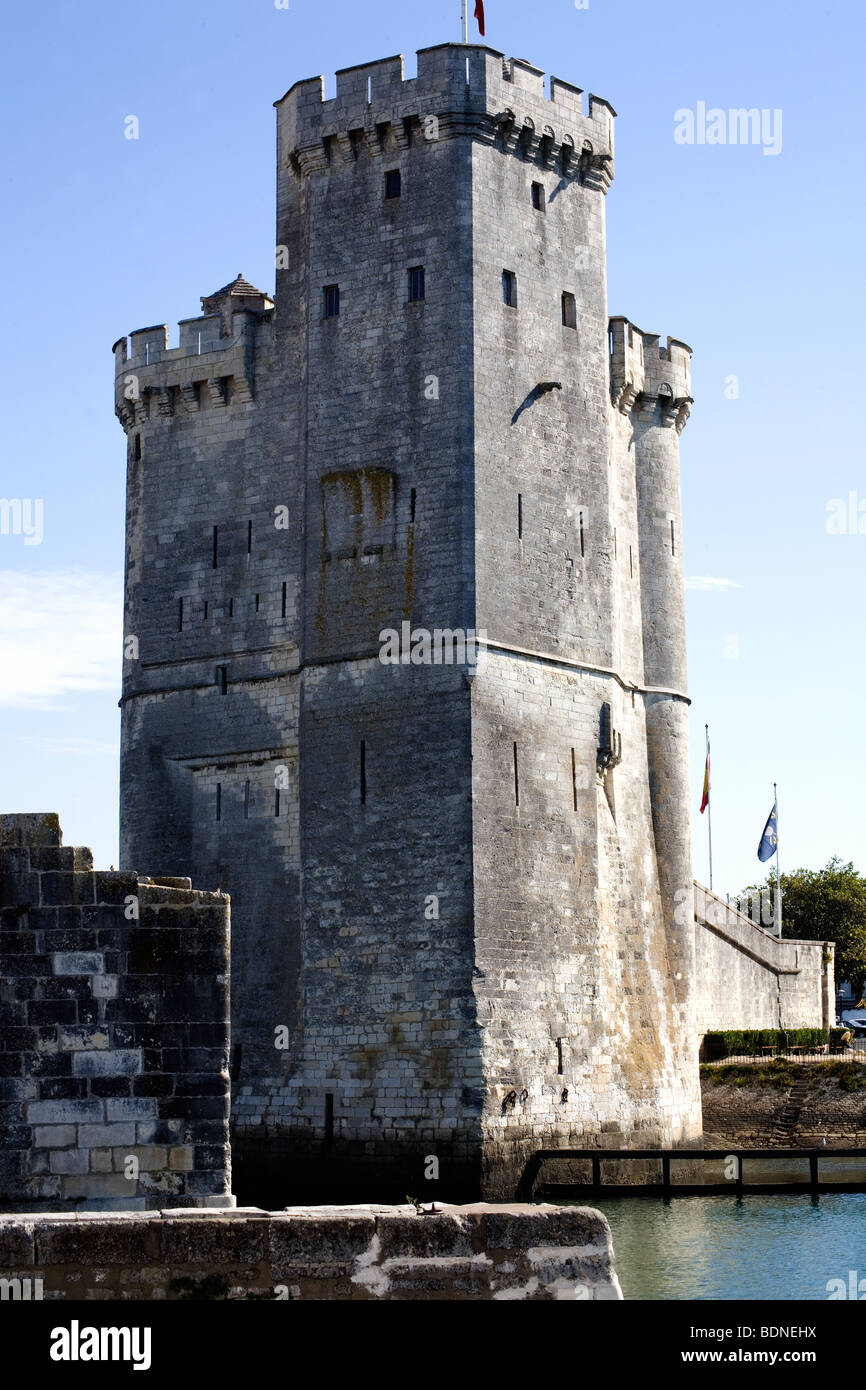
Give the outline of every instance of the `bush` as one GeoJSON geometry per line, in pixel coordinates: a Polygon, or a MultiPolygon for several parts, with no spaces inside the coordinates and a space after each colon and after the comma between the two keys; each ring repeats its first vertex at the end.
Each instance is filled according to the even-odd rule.
{"type": "Polygon", "coordinates": [[[736,1055],[761,1055],[764,1048],[773,1048],[781,1052],[792,1046],[796,1046],[818,1050],[829,1042],[838,1042],[843,1030],[837,1029],[832,1030],[808,1028],[781,1030],[736,1030],[708,1032],[704,1037],[701,1052],[702,1061],[713,1061],[736,1055]]]}

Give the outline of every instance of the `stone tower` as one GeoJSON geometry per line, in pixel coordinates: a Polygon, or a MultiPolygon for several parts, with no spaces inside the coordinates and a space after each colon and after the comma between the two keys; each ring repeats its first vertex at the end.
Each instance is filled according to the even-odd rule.
{"type": "Polygon", "coordinates": [[[325,102],[322,78],[297,83],[278,103],[277,285],[273,302],[238,276],[180,327],[180,347],[169,349],[164,326],[116,343],[117,409],[128,437],[128,516],[121,815],[123,867],[182,876],[231,893],[234,1161],[240,1199],[292,1201],[332,1180],[342,1196],[511,1192],[528,1153],[541,1146],[677,1145],[701,1134],[693,994],[690,844],[678,441],[690,405],[689,348],[607,317],[604,200],[613,175],[613,108],[552,77],[484,47],[446,44],[419,52],[417,78],[405,81],[399,56],[337,73],[337,98],[325,102]],[[386,631],[404,635],[397,661],[381,660],[386,631]]]}

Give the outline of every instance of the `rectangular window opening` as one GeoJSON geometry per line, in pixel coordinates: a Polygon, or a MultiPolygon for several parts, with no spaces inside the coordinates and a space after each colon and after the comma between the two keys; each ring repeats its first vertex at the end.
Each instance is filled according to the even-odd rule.
{"type": "Polygon", "coordinates": [[[523,507],[522,494],[518,492],[518,509],[518,539],[522,540],[523,536],[523,507]]]}
{"type": "Polygon", "coordinates": [[[244,786],[244,811],[243,809],[244,820],[249,819],[250,795],[250,781],[246,779],[244,786]]]}
{"type": "Polygon", "coordinates": [[[630,577],[633,578],[634,576],[633,561],[633,550],[631,546],[629,546],[629,563],[630,577]]]}
{"type": "Polygon", "coordinates": [[[516,308],[517,306],[517,278],[516,273],[508,270],[503,270],[502,275],[502,288],[503,300],[506,306],[516,308]]]}
{"type": "Polygon", "coordinates": [[[578,809],[577,780],[576,754],[575,750],[572,746],[571,751],[572,785],[573,801],[573,808],[576,813],[578,809]]]}
{"type": "Polygon", "coordinates": [[[220,821],[222,817],[222,787],[221,783],[216,783],[216,800],[215,815],[216,821],[220,821]]]}
{"type": "Polygon", "coordinates": [[[229,598],[229,617],[234,617],[234,598],[229,598]]]}
{"type": "Polygon", "coordinates": [[[557,1055],[557,1073],[562,1076],[563,1073],[563,1039],[559,1037],[556,1041],[557,1055]]]}
{"type": "Polygon", "coordinates": [[[415,488],[412,488],[410,492],[410,524],[415,524],[416,516],[416,507],[417,493],[415,488]]]}
{"type": "Polygon", "coordinates": [[[274,816],[279,818],[281,809],[281,797],[280,788],[275,788],[274,807],[274,816]]]}
{"type": "Polygon", "coordinates": [[[673,517],[670,522],[671,542],[671,551],[672,555],[676,556],[675,531],[675,523],[673,517]]]}
{"type": "Polygon", "coordinates": [[[221,665],[216,667],[216,680],[219,690],[220,695],[227,695],[227,666],[221,665]]]}
{"type": "Polygon", "coordinates": [[[340,292],[338,284],[324,285],[323,292],[323,317],[327,319],[339,316],[340,310],[340,292]]]}
{"type": "Polygon", "coordinates": [[[421,266],[409,268],[408,275],[408,302],[418,302],[425,299],[425,268],[421,266]]]}
{"type": "Polygon", "coordinates": [[[209,606],[209,602],[205,599],[204,604],[203,620],[206,622],[208,618],[209,606]]]}
{"type": "Polygon", "coordinates": [[[252,546],[253,524],[252,520],[249,520],[247,530],[247,554],[250,555],[252,550],[252,546]]]}
{"type": "Polygon", "coordinates": [[[401,171],[398,169],[385,172],[385,191],[384,195],[385,199],[397,198],[401,196],[401,171]]]}
{"type": "Polygon", "coordinates": [[[184,600],[181,596],[179,600],[178,611],[178,630],[182,632],[184,623],[184,600]]]}
{"type": "Polygon", "coordinates": [[[585,557],[584,517],[582,509],[579,513],[579,529],[580,551],[581,557],[585,557]]]}
{"type": "Polygon", "coordinates": [[[515,806],[519,807],[519,785],[518,760],[517,741],[513,742],[513,765],[514,787],[515,806]]]}
{"type": "Polygon", "coordinates": [[[214,525],[212,536],[212,568],[214,569],[218,568],[219,546],[218,531],[218,527],[214,525]]]}
{"type": "Polygon", "coordinates": [[[285,620],[287,613],[287,582],[282,582],[281,603],[281,617],[285,620]]]}
{"type": "Polygon", "coordinates": [[[361,804],[366,804],[367,794],[366,765],[366,744],[363,739],[360,744],[360,798],[361,804]]]}
{"type": "Polygon", "coordinates": [[[531,183],[531,199],[533,209],[540,211],[545,211],[545,193],[543,185],[538,182],[531,183]]]}
{"type": "Polygon", "coordinates": [[[142,455],[141,446],[141,438],[140,433],[136,433],[134,440],[134,445],[133,456],[135,461],[139,461],[142,455]]]}
{"type": "Polygon", "coordinates": [[[575,330],[577,326],[576,303],[575,295],[568,292],[562,292],[562,325],[575,330]]]}
{"type": "Polygon", "coordinates": [[[260,594],[256,593],[255,596],[255,611],[259,613],[260,605],[260,594]]]}

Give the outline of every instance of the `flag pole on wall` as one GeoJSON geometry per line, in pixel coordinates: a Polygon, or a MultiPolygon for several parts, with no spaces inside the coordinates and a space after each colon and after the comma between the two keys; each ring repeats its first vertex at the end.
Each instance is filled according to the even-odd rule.
{"type": "Polygon", "coordinates": [[[774,927],[776,936],[781,940],[782,932],[782,902],[780,880],[780,860],[778,840],[778,805],[777,786],[774,782],[774,802],[776,809],[776,833],[777,837],[776,858],[777,884],[774,907],[774,927]]]}
{"type": "Polygon", "coordinates": [[[709,857],[709,883],[710,891],[713,891],[713,870],[710,797],[710,745],[708,729],[708,725],[705,725],[706,745],[705,775],[700,813],[707,811],[709,857]]]}
{"type": "Polygon", "coordinates": [[[462,41],[464,44],[468,43],[468,0],[462,0],[462,41]]]}

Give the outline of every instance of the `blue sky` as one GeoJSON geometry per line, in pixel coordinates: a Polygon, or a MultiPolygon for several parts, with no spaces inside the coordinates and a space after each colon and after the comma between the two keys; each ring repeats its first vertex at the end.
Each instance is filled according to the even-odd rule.
{"type": "MultiPolygon", "coordinates": [[[[866,475],[857,408],[862,373],[864,174],[862,99],[863,10],[855,3],[739,0],[713,5],[688,0],[593,0],[579,10],[571,0],[486,0],[487,43],[608,99],[617,111],[617,176],[608,198],[609,307],[646,330],[682,338],[693,346],[693,415],[681,441],[689,636],[695,872],[706,881],[705,819],[698,816],[705,722],[712,733],[715,887],[733,892],[759,875],[756,847],[778,780],[783,867],[820,866],[834,853],[865,868],[863,575],[866,552],[866,475]],[[768,156],[759,145],[679,144],[674,113],[708,107],[781,111],[781,150],[768,156]],[[864,503],[863,534],[828,532],[828,503],[864,503]]],[[[323,73],[331,96],[335,69],[402,51],[412,76],[417,48],[459,37],[459,4],[288,0],[152,0],[145,6],[58,2],[7,11],[3,92],[6,212],[0,230],[5,283],[0,497],[43,499],[42,544],[0,534],[0,810],[59,810],[67,843],[91,844],[100,864],[117,863],[117,753],[125,440],[113,415],[111,343],[134,328],[197,314],[200,297],[242,272],[263,289],[273,289],[274,101],[297,79],[323,73]],[[139,117],[140,139],[123,138],[128,115],[139,117]]]]}

